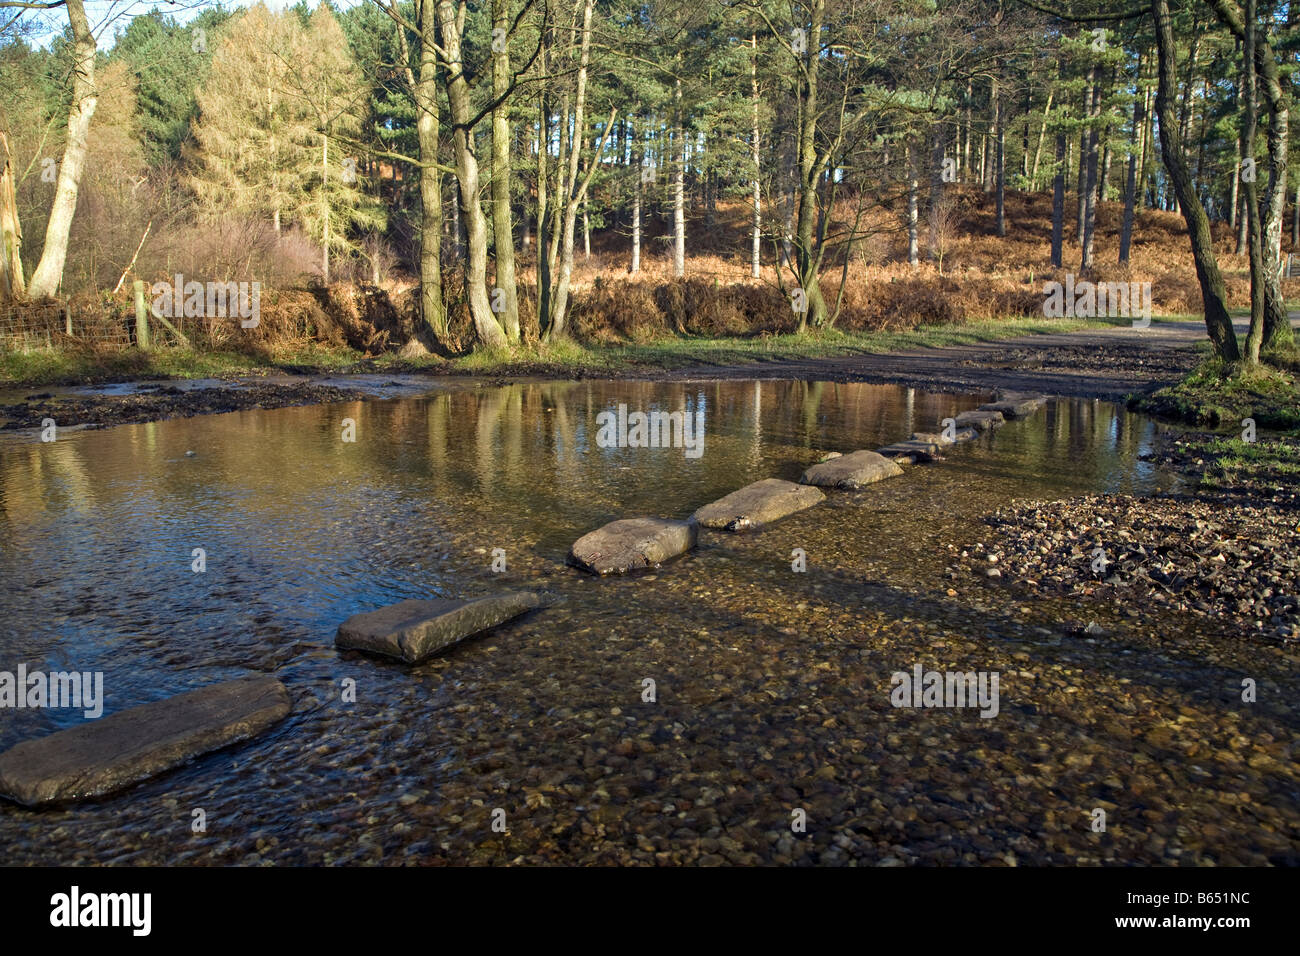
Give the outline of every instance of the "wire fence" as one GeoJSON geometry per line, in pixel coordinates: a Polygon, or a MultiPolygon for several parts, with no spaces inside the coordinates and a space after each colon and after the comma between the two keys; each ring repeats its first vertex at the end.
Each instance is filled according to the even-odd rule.
{"type": "Polygon", "coordinates": [[[49,302],[12,305],[0,308],[0,351],[24,351],[65,348],[74,345],[108,349],[129,347],[135,343],[134,314],[128,310],[101,305],[91,309],[68,303],[49,302]]]}

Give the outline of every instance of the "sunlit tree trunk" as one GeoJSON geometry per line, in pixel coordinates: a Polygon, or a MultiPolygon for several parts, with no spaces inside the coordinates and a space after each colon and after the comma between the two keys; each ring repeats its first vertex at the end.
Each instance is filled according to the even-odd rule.
{"type": "Polygon", "coordinates": [[[1089,126],[1086,135],[1086,173],[1083,185],[1083,225],[1081,247],[1080,272],[1086,272],[1092,268],[1096,217],[1098,172],[1098,150],[1099,136],[1098,123],[1100,115],[1101,87],[1101,71],[1097,66],[1092,69],[1091,96],[1088,110],[1089,126]]]}
{"type": "Polygon", "coordinates": [[[1177,75],[1177,55],[1168,0],[1152,0],[1151,7],[1156,27],[1158,80],[1156,102],[1162,155],[1187,226],[1196,270],[1202,293],[1207,331],[1219,357],[1228,361],[1239,361],[1239,347],[1226,304],[1226,289],[1216,260],[1208,218],[1194,190],[1179,134],[1174,100],[1177,75]]]}
{"type": "MultiPolygon", "coordinates": [[[[679,75],[675,81],[674,98],[674,152],[673,157],[674,167],[673,190],[673,258],[674,276],[679,278],[684,276],[685,251],[685,182],[686,148],[682,102],[682,83],[679,75]]],[[[678,69],[682,68],[680,54],[678,58],[678,69]]]]}
{"type": "Polygon", "coordinates": [[[487,245],[487,225],[480,200],[479,168],[470,127],[471,110],[470,89],[463,71],[461,40],[465,17],[464,3],[457,11],[450,0],[439,0],[438,12],[447,72],[445,79],[451,116],[461,212],[464,218],[467,243],[465,287],[472,320],[479,342],[488,347],[504,347],[508,341],[490,306],[486,280],[487,245]]]}
{"type": "Polygon", "coordinates": [[[416,126],[420,161],[419,180],[421,221],[419,262],[421,317],[436,339],[445,339],[448,329],[442,290],[441,256],[443,223],[443,174],[438,163],[439,129],[439,111],[434,0],[417,0],[420,37],[418,76],[414,85],[417,116],[416,126]]]}
{"type": "Polygon", "coordinates": [[[815,327],[825,324],[827,317],[826,307],[820,288],[817,272],[820,258],[817,254],[814,235],[820,167],[818,162],[815,138],[818,115],[818,73],[821,56],[821,33],[825,12],[825,0],[812,0],[810,29],[808,35],[803,69],[799,145],[800,201],[798,215],[798,228],[795,245],[796,272],[807,310],[799,313],[798,331],[803,332],[810,321],[815,327]]]}
{"type": "Polygon", "coordinates": [[[15,185],[12,161],[7,138],[4,133],[0,133],[0,305],[24,296],[25,290],[23,266],[21,258],[21,226],[17,212],[15,185]]]}
{"type": "MultiPolygon", "coordinates": [[[[1249,365],[1258,363],[1263,336],[1264,302],[1263,251],[1256,177],[1252,168],[1252,174],[1243,181],[1248,232],[1251,291],[1251,314],[1243,358],[1249,365]]],[[[1248,160],[1253,163],[1257,122],[1257,107],[1255,53],[1256,43],[1255,0],[1245,0],[1244,46],[1242,68],[1242,88],[1243,94],[1241,107],[1242,149],[1248,160]]],[[[1242,176],[1243,171],[1239,167],[1235,175],[1242,176]]]]}
{"type": "Polygon", "coordinates": [[[752,186],[753,202],[753,216],[751,254],[751,277],[758,278],[761,274],[761,196],[760,109],[759,86],[757,76],[757,34],[751,34],[751,44],[753,52],[751,60],[751,86],[752,126],[751,139],[754,174],[752,186]]]}
{"type": "Polygon", "coordinates": [[[510,87],[510,65],[508,41],[510,13],[508,0],[493,0],[492,89],[494,100],[498,102],[492,113],[492,203],[495,271],[501,306],[500,319],[507,339],[512,343],[518,343],[521,337],[517,295],[516,271],[511,210],[510,132],[507,95],[510,87]]]}
{"type": "Polygon", "coordinates": [[[68,116],[65,151],[58,170],[54,199],[47,225],[43,252],[30,281],[28,293],[33,299],[56,295],[62,281],[68,243],[86,157],[89,126],[97,104],[98,94],[95,77],[96,43],[81,0],[66,0],[72,36],[73,87],[68,116]]]}

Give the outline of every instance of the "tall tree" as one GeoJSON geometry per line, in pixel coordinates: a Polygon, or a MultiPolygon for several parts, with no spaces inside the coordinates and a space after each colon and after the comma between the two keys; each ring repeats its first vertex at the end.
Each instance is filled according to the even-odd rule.
{"type": "Polygon", "coordinates": [[[54,202],[49,215],[42,255],[28,286],[28,295],[34,299],[55,296],[62,282],[69,236],[84,168],[88,130],[99,98],[96,80],[96,41],[91,29],[82,0],[60,0],[66,7],[72,36],[73,72],[72,96],[68,111],[64,152],[58,170],[54,202]]]}

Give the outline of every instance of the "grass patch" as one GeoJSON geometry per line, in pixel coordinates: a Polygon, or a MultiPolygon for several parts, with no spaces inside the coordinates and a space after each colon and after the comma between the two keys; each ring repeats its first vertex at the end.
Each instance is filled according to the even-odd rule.
{"type": "Polygon", "coordinates": [[[1237,437],[1186,438],[1177,442],[1178,459],[1196,476],[1199,485],[1209,488],[1242,491],[1263,490],[1274,491],[1296,487],[1300,482],[1300,446],[1294,439],[1264,440],[1248,443],[1237,437]]]}
{"type": "Polygon", "coordinates": [[[1135,397],[1129,404],[1134,409],[1198,426],[1240,426],[1243,419],[1254,418],[1257,428],[1292,433],[1300,432],[1300,391],[1294,371],[1265,364],[1248,367],[1211,357],[1203,362],[1182,381],[1148,396],[1135,397]]]}

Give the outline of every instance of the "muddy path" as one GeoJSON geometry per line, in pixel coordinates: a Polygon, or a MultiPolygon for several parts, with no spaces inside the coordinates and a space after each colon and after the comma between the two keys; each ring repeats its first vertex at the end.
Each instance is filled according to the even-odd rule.
{"type": "Polygon", "coordinates": [[[1017,337],[992,342],[887,353],[869,353],[829,358],[764,362],[741,366],[698,366],[649,374],[651,378],[671,380],[756,379],[795,379],[903,384],[929,390],[956,391],[1031,391],[1054,395],[1118,401],[1131,394],[1157,389],[1179,380],[1200,360],[1195,344],[1206,339],[1204,326],[1199,322],[1154,323],[1149,329],[1119,328],[1017,337]]]}
{"type": "Polygon", "coordinates": [[[462,389],[542,377],[666,381],[700,381],[769,379],[902,384],[931,391],[1031,391],[1052,395],[1119,401],[1131,394],[1153,390],[1179,380],[1201,357],[1195,346],[1206,339],[1204,326],[1196,321],[1155,323],[1149,329],[1119,328],[1015,337],[992,342],[889,353],[859,353],[840,357],[766,361],[731,365],[697,364],[680,368],[618,371],[558,369],[553,376],[540,376],[538,368],[488,376],[434,375],[417,373],[281,375],[168,383],[146,382],[50,389],[12,389],[0,393],[0,430],[38,429],[48,417],[67,425],[94,428],[256,408],[268,408],[374,398],[390,398],[437,389],[462,389]]]}

